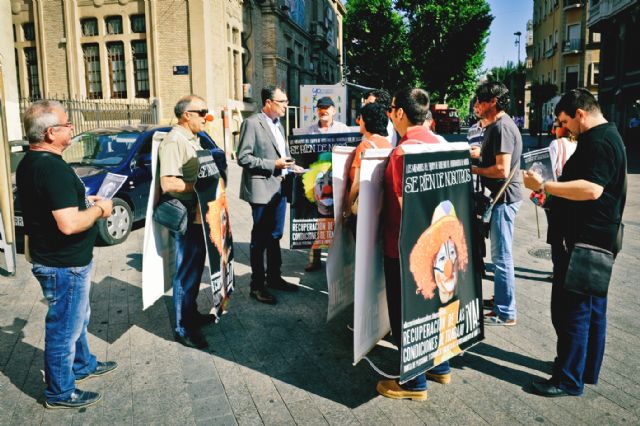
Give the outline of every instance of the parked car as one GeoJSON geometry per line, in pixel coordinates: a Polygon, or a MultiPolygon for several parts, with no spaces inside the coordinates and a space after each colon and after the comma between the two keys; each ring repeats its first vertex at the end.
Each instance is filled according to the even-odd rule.
{"type": "Polygon", "coordinates": [[[461,129],[460,121],[457,109],[453,108],[448,108],[447,104],[436,104],[431,107],[431,109],[436,128],[436,132],[441,134],[460,133],[460,127],[461,129]]]}
{"type": "MultiPolygon", "coordinates": [[[[97,129],[82,133],[74,137],[70,147],[63,152],[63,157],[71,166],[84,183],[87,195],[96,195],[105,177],[108,172],[127,176],[127,179],[113,198],[113,209],[110,218],[97,221],[99,238],[107,245],[114,245],[125,241],[131,232],[133,222],[145,219],[151,181],[151,151],[153,135],[156,131],[168,132],[172,128],[140,125],[97,129]]],[[[217,165],[223,173],[226,169],[226,161],[224,153],[205,131],[198,134],[203,148],[211,150],[217,165]]],[[[24,224],[18,198],[15,203],[15,217],[16,233],[20,240],[23,234],[24,224]]]]}

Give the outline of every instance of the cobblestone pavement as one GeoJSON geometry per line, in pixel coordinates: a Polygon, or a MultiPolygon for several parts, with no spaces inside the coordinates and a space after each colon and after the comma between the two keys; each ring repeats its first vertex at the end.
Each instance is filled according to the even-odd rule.
{"type": "MultiPolygon", "coordinates": [[[[283,248],[283,276],[303,287],[297,294],[277,292],[279,302],[275,307],[260,304],[249,298],[248,244],[251,225],[249,206],[237,198],[241,170],[231,162],[229,197],[237,260],[237,291],[233,294],[229,312],[219,324],[204,328],[211,349],[204,352],[183,347],[172,341],[172,314],[170,294],[143,312],[141,300],[141,250],[144,230],[138,227],[123,245],[96,248],[91,301],[90,346],[99,359],[116,360],[121,366],[113,374],[81,384],[83,389],[103,392],[103,401],[83,410],[47,410],[43,408],[43,350],[45,301],[24,257],[20,255],[17,276],[0,278],[0,424],[207,424],[211,425],[354,424],[538,424],[640,424],[640,320],[640,286],[640,179],[638,174],[630,175],[624,252],[617,259],[609,300],[607,347],[600,383],[586,388],[584,396],[547,399],[528,393],[527,383],[550,374],[556,344],[549,313],[551,264],[544,238],[546,230],[544,215],[539,215],[542,238],[538,238],[533,205],[525,201],[517,217],[514,250],[517,280],[518,326],[511,328],[488,328],[485,340],[453,360],[453,382],[449,385],[430,384],[428,402],[393,401],[377,395],[374,388],[379,377],[364,362],[352,367],[352,333],[346,329],[349,312],[326,324],[327,288],[323,270],[305,274],[307,252],[283,248]]],[[[370,356],[390,372],[397,361],[397,351],[379,345],[370,356]]],[[[202,284],[199,302],[203,312],[210,302],[208,285],[202,284]]],[[[492,282],[486,279],[483,285],[486,294],[492,294],[492,282]]]]}

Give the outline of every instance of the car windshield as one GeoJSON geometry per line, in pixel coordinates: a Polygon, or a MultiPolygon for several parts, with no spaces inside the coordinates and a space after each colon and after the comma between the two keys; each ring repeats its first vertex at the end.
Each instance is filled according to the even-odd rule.
{"type": "Polygon", "coordinates": [[[133,147],[140,133],[134,132],[106,133],[91,132],[86,132],[74,137],[70,147],[64,151],[63,157],[67,163],[97,166],[114,166],[118,165],[124,161],[133,147]]]}

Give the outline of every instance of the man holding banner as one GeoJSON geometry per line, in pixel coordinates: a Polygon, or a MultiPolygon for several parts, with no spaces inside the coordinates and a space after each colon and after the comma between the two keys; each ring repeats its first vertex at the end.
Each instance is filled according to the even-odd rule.
{"type": "Polygon", "coordinates": [[[281,276],[281,265],[280,240],[283,234],[287,200],[282,184],[290,168],[297,169],[289,155],[289,150],[284,137],[284,130],[279,120],[286,114],[288,100],[286,95],[281,89],[274,86],[265,86],[261,92],[263,109],[243,122],[240,131],[240,140],[237,155],[238,163],[243,169],[240,192],[240,198],[251,204],[253,223],[250,246],[250,259],[252,271],[250,296],[259,302],[272,305],[277,303],[276,298],[266,289],[265,282],[269,288],[286,291],[297,291],[298,287],[285,281],[281,276]],[[265,273],[265,251],[267,260],[267,265],[265,273]]]}
{"type": "MultiPolygon", "coordinates": [[[[439,140],[423,126],[429,107],[429,94],[420,88],[399,90],[392,99],[390,117],[396,130],[402,138],[397,146],[391,154],[385,173],[385,199],[383,215],[384,229],[384,266],[388,308],[392,334],[400,349],[402,339],[402,319],[401,280],[399,240],[402,211],[403,177],[403,159],[404,153],[402,145],[423,144],[439,144],[439,140]]],[[[446,361],[427,372],[418,375],[402,385],[396,380],[383,380],[378,382],[377,389],[380,394],[386,397],[396,399],[409,399],[423,401],[427,399],[427,378],[445,384],[449,383],[451,379],[449,363],[446,361]]]]}
{"type": "MultiPolygon", "coordinates": [[[[326,96],[319,99],[316,105],[318,112],[318,122],[311,125],[306,129],[305,134],[322,134],[345,133],[349,133],[349,128],[344,123],[334,120],[334,117],[336,113],[335,104],[331,97],[326,96]]],[[[314,271],[320,269],[321,265],[321,249],[317,248],[311,248],[309,256],[309,262],[305,267],[305,271],[314,271]]]]}
{"type": "Polygon", "coordinates": [[[185,235],[174,233],[176,249],[175,260],[175,274],[172,281],[175,318],[174,336],[176,341],[188,347],[201,348],[207,347],[207,343],[197,327],[208,318],[198,313],[196,300],[198,295],[206,254],[206,250],[200,214],[194,188],[198,176],[199,166],[197,152],[202,149],[197,133],[203,131],[208,113],[206,102],[200,96],[189,95],[180,99],[174,107],[174,111],[179,123],[169,132],[159,146],[160,183],[163,193],[180,201],[187,209],[189,221],[185,235]]]}

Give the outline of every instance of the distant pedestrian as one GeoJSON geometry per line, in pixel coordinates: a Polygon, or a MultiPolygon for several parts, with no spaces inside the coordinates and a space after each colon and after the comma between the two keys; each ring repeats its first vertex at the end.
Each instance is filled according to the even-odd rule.
{"type": "Polygon", "coordinates": [[[17,171],[17,191],[23,210],[29,252],[33,263],[32,272],[39,282],[48,304],[48,310],[45,320],[45,408],[82,408],[93,404],[101,399],[100,393],[76,389],[76,383],[111,372],[118,367],[116,362],[99,362],[89,349],[87,338],[87,328],[90,318],[90,291],[93,248],[97,233],[96,221],[111,216],[113,201],[85,195],[86,189],[74,171],[62,158],[62,152],[70,146],[73,126],[61,104],[54,101],[37,101],[26,110],[23,118],[30,149],[19,165],[17,171]]]}

